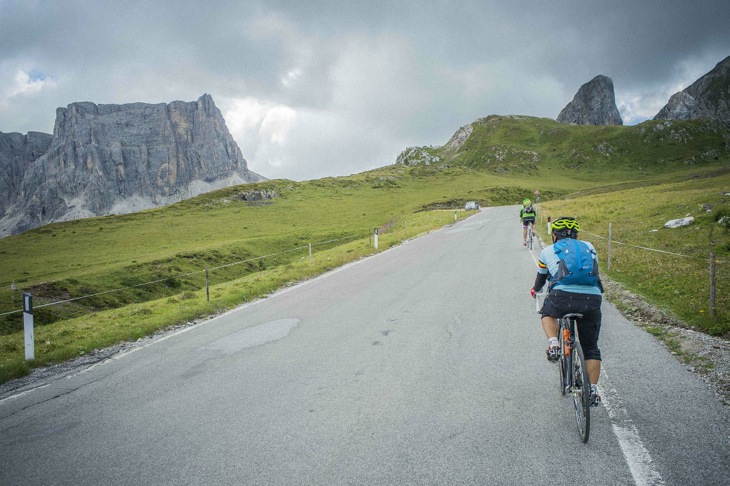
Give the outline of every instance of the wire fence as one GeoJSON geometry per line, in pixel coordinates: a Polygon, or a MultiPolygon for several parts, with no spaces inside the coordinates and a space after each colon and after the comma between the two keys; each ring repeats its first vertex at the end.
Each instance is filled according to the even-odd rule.
{"type": "MultiPolygon", "coordinates": [[[[22,292],[48,288],[53,291],[33,293],[33,310],[37,326],[84,315],[98,311],[198,291],[205,289],[206,297],[210,301],[210,286],[236,280],[271,268],[299,263],[310,264],[319,255],[361,240],[363,252],[370,253],[377,251],[373,246],[373,229],[359,232],[342,235],[324,240],[298,245],[289,249],[211,266],[206,265],[192,271],[174,272],[175,264],[159,270],[159,278],[108,289],[88,289],[83,295],[58,297],[64,293],[64,284],[60,282],[46,282],[21,289],[13,282],[10,291],[12,296],[3,299],[5,309],[0,308],[0,335],[20,331],[21,323],[17,316],[24,311],[14,306],[22,306],[22,292]],[[115,298],[104,299],[117,293],[115,298]]],[[[391,221],[380,225],[377,229],[381,239],[380,250],[465,217],[465,211],[461,209],[425,212],[401,221],[391,221]]],[[[360,258],[363,254],[345,249],[333,265],[346,263],[349,259],[360,258]]],[[[131,270],[124,280],[129,281],[137,277],[131,270]]],[[[206,253],[196,254],[197,260],[206,260],[206,253]]]]}
{"type": "MultiPolygon", "coordinates": [[[[617,257],[621,256],[623,261],[634,263],[635,259],[624,255],[619,255],[613,245],[617,245],[626,249],[638,250],[655,254],[659,257],[677,257],[684,260],[692,267],[701,262],[706,268],[706,284],[702,286],[707,289],[706,299],[709,309],[709,314],[713,319],[717,317],[718,304],[717,300],[718,292],[718,282],[725,284],[730,276],[727,272],[719,275],[718,268],[727,262],[717,258],[712,242],[708,243],[708,251],[706,255],[692,255],[676,251],[671,251],[619,240],[613,239],[613,223],[608,223],[606,236],[582,230],[581,234],[588,236],[593,241],[599,240],[605,247],[606,269],[609,273],[617,263],[617,257]]],[[[547,223],[548,233],[550,232],[550,218],[540,214],[541,223],[547,223]]],[[[680,285],[687,285],[687,275],[685,274],[685,280],[676,283],[680,285]]],[[[657,267],[662,265],[657,263],[657,267]]]]}

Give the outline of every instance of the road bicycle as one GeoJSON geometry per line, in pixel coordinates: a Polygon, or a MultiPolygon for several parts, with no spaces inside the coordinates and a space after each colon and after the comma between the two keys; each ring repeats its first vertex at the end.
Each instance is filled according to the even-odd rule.
{"type": "Polygon", "coordinates": [[[529,223],[527,230],[527,241],[526,239],[527,247],[530,251],[531,250],[533,249],[533,237],[534,237],[532,225],[530,224],[529,223]]]}
{"type": "Polygon", "coordinates": [[[584,443],[588,441],[590,430],[590,414],[591,388],[582,348],[577,338],[577,319],[582,318],[582,314],[572,313],[559,318],[560,328],[558,335],[560,350],[559,358],[560,390],[563,396],[567,394],[572,398],[579,435],[584,443]]]}

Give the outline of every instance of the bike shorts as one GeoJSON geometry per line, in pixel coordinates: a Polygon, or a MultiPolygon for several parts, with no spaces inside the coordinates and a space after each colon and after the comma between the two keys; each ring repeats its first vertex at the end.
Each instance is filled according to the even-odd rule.
{"type": "Polygon", "coordinates": [[[578,335],[584,354],[585,359],[601,360],[601,355],[598,344],[602,316],[601,311],[601,305],[602,299],[601,295],[576,293],[557,290],[552,290],[546,297],[540,312],[543,316],[558,318],[570,313],[579,313],[584,316],[577,321],[578,335]]]}
{"type": "Polygon", "coordinates": [[[535,218],[533,217],[523,218],[522,223],[523,227],[527,227],[530,224],[534,224],[535,222],[535,218]]]}

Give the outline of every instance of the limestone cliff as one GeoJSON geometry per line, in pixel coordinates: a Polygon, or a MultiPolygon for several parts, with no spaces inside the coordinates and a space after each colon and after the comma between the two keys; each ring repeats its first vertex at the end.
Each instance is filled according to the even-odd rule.
{"type": "Polygon", "coordinates": [[[206,94],[194,102],[177,101],[167,104],[136,103],[119,105],[99,105],[88,102],[73,103],[57,110],[53,136],[42,137],[27,135],[26,140],[39,138],[47,143],[45,151],[40,143],[24,150],[29,154],[25,159],[18,155],[21,134],[4,134],[3,138],[17,142],[0,144],[0,184],[9,179],[15,191],[9,191],[5,201],[0,201],[0,237],[18,233],[47,223],[108,214],[122,214],[176,202],[212,190],[235,184],[258,181],[264,178],[248,170],[247,163],[229,132],[222,116],[211,96],[206,94]]]}

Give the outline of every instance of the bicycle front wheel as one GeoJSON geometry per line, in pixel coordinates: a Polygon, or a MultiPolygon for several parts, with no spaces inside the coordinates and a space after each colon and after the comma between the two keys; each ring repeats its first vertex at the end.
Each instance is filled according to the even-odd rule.
{"type": "Polygon", "coordinates": [[[571,388],[571,395],[573,399],[576,420],[579,433],[584,443],[588,441],[590,430],[590,397],[591,389],[583,352],[580,343],[576,341],[573,345],[571,352],[572,358],[571,368],[573,380],[571,388]]]}

